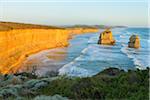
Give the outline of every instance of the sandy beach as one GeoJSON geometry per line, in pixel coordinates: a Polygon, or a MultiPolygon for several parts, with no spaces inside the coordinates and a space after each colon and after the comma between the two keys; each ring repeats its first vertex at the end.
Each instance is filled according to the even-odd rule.
{"type": "Polygon", "coordinates": [[[50,72],[58,72],[58,70],[66,63],[64,62],[63,62],[67,55],[66,50],[66,48],[54,48],[56,49],[44,50],[38,53],[31,55],[28,57],[27,58],[21,65],[19,71],[20,72],[30,72],[34,70],[35,70],[36,74],[42,76],[40,75],[44,75],[50,72]]]}

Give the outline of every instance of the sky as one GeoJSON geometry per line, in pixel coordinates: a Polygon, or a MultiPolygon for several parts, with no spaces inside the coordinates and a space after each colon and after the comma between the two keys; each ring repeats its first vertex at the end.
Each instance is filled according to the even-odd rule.
{"type": "Polygon", "coordinates": [[[72,25],[76,24],[97,25],[114,25],[135,26],[148,26],[148,15],[149,17],[148,10],[148,0],[0,0],[0,21],[25,22],[24,23],[44,24],[47,25],[72,25]]]}

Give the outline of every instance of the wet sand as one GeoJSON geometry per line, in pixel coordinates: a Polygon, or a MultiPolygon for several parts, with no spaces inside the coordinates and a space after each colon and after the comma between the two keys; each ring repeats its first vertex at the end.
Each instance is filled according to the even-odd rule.
{"type": "Polygon", "coordinates": [[[45,75],[50,72],[58,72],[58,71],[65,63],[66,65],[65,60],[65,59],[67,55],[66,50],[68,49],[66,48],[54,48],[56,49],[45,50],[38,53],[32,55],[27,58],[22,64],[18,72],[30,72],[35,71],[36,74],[40,76],[45,75]]]}

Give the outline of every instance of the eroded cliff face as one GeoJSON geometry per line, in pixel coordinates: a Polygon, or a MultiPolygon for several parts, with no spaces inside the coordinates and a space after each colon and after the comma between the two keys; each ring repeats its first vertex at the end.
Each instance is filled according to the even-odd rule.
{"type": "Polygon", "coordinates": [[[98,44],[110,45],[114,45],[115,44],[115,40],[114,40],[112,32],[111,33],[110,29],[106,29],[105,31],[101,33],[98,41],[98,44]]]}
{"type": "Polygon", "coordinates": [[[0,31],[0,73],[5,74],[10,73],[14,73],[19,69],[19,65],[25,60],[25,58],[32,54],[45,49],[68,46],[68,40],[70,36],[71,33],[78,34],[92,32],[96,32],[99,30],[97,29],[82,29],[76,28],[78,29],[15,29],[7,31],[0,31]]]}
{"type": "Polygon", "coordinates": [[[17,66],[29,55],[36,52],[46,49],[58,47],[63,47],[68,45],[68,34],[69,34],[67,30],[59,29],[22,29],[24,30],[20,29],[18,30],[4,31],[0,32],[0,73],[7,74],[5,73],[15,72],[18,70],[17,66]]]}

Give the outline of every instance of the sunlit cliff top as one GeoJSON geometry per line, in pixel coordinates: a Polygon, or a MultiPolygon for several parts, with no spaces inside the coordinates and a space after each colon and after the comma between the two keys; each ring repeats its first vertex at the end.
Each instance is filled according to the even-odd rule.
{"type": "Polygon", "coordinates": [[[16,29],[64,29],[64,28],[53,26],[40,25],[34,24],[27,24],[23,23],[9,22],[0,22],[0,31],[6,31],[16,29]]]}
{"type": "Polygon", "coordinates": [[[24,23],[12,22],[8,22],[0,21],[0,31],[6,31],[16,29],[96,29],[100,28],[93,25],[80,25],[66,26],[61,26],[63,27],[56,26],[44,25],[32,24],[24,23]]]}

